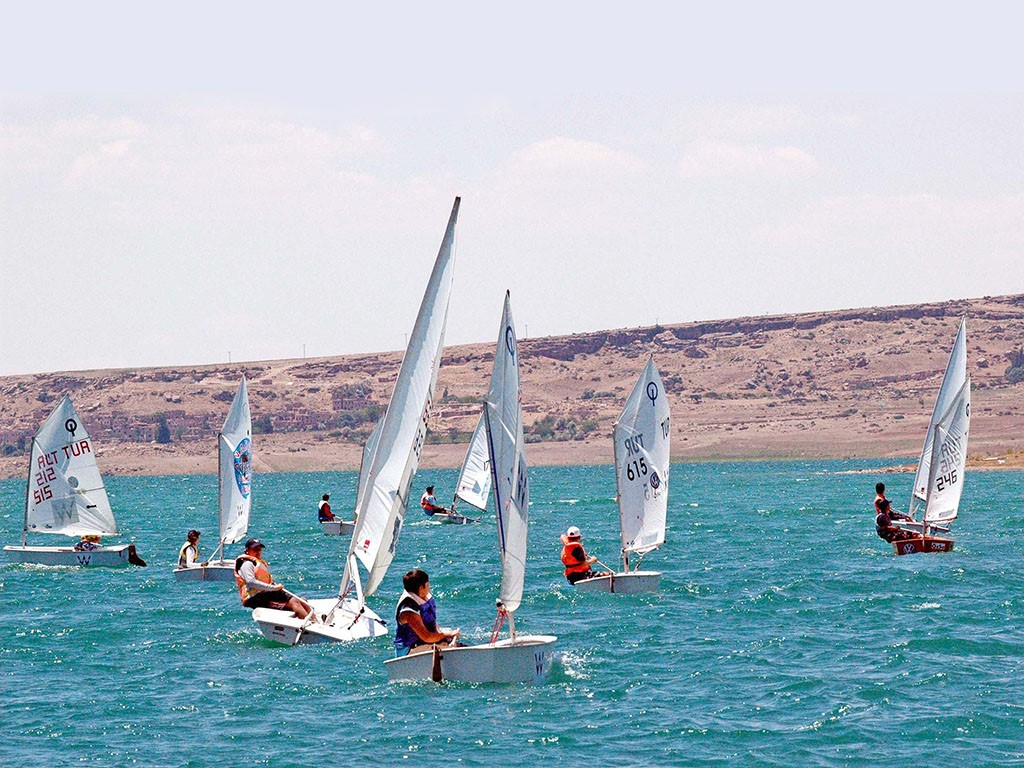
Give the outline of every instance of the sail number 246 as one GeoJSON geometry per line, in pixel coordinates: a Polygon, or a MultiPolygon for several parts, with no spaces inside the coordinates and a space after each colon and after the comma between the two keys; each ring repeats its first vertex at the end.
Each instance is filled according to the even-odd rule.
{"type": "Polygon", "coordinates": [[[942,491],[954,485],[958,482],[957,470],[953,469],[949,473],[942,475],[937,478],[937,483],[936,488],[938,491],[942,491]]]}

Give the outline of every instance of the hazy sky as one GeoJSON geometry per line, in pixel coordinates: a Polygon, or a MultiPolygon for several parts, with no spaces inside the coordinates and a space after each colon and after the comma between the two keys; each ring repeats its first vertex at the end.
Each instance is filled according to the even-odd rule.
{"type": "Polygon", "coordinates": [[[1024,292],[1024,69],[1013,4],[815,3],[167,3],[42,3],[6,6],[0,39],[0,374],[88,368],[212,363],[307,356],[399,349],[411,327],[455,195],[463,196],[448,343],[491,342],[509,288],[521,336],[534,336],[745,315],[892,304],[1024,292]]]}

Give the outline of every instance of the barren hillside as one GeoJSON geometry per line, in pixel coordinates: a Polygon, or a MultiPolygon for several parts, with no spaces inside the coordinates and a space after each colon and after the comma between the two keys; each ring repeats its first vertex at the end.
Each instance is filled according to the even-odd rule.
{"type": "MultiPolygon", "coordinates": [[[[971,454],[976,458],[1024,449],[1024,380],[1024,358],[1015,355],[1024,340],[1024,294],[910,306],[734,319],[521,340],[524,402],[531,463],[602,463],[611,461],[610,428],[648,354],[654,354],[673,403],[673,457],[679,459],[822,457],[912,457],[919,448],[960,316],[968,317],[969,369],[974,386],[971,454]]],[[[108,473],[153,473],[214,472],[216,436],[241,373],[249,378],[258,471],[357,468],[360,444],[388,399],[401,357],[392,353],[214,366],[83,371],[0,378],[0,476],[23,476],[32,435],[60,396],[69,392],[101,452],[101,468],[108,473]]],[[[424,466],[456,466],[477,418],[490,371],[493,342],[446,348],[431,423],[432,441],[424,451],[424,466]]]]}

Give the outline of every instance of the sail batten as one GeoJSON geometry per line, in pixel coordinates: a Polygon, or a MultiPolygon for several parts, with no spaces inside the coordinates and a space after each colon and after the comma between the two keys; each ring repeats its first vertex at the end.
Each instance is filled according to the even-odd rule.
{"type": "Polygon", "coordinates": [[[617,491],[623,553],[645,553],[663,544],[665,539],[670,463],[670,408],[659,373],[652,356],[648,361],[613,428],[617,491]]]}
{"type": "MultiPolygon", "coordinates": [[[[362,594],[371,595],[382,581],[391,562],[406,513],[409,489],[420,458],[441,359],[454,269],[455,235],[460,199],[456,197],[450,216],[399,372],[389,405],[367,447],[358,484],[360,489],[355,512],[356,520],[349,551],[356,556],[369,573],[362,594]]],[[[341,586],[342,595],[355,575],[350,572],[353,560],[349,556],[341,586]]]]}

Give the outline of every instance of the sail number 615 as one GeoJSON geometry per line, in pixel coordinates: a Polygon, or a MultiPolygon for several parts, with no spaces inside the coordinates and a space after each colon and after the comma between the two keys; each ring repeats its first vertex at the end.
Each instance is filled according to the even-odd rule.
{"type": "Polygon", "coordinates": [[[631,482],[641,476],[646,476],[648,473],[648,468],[646,464],[645,459],[642,457],[637,460],[632,461],[627,463],[627,477],[631,482]]]}

